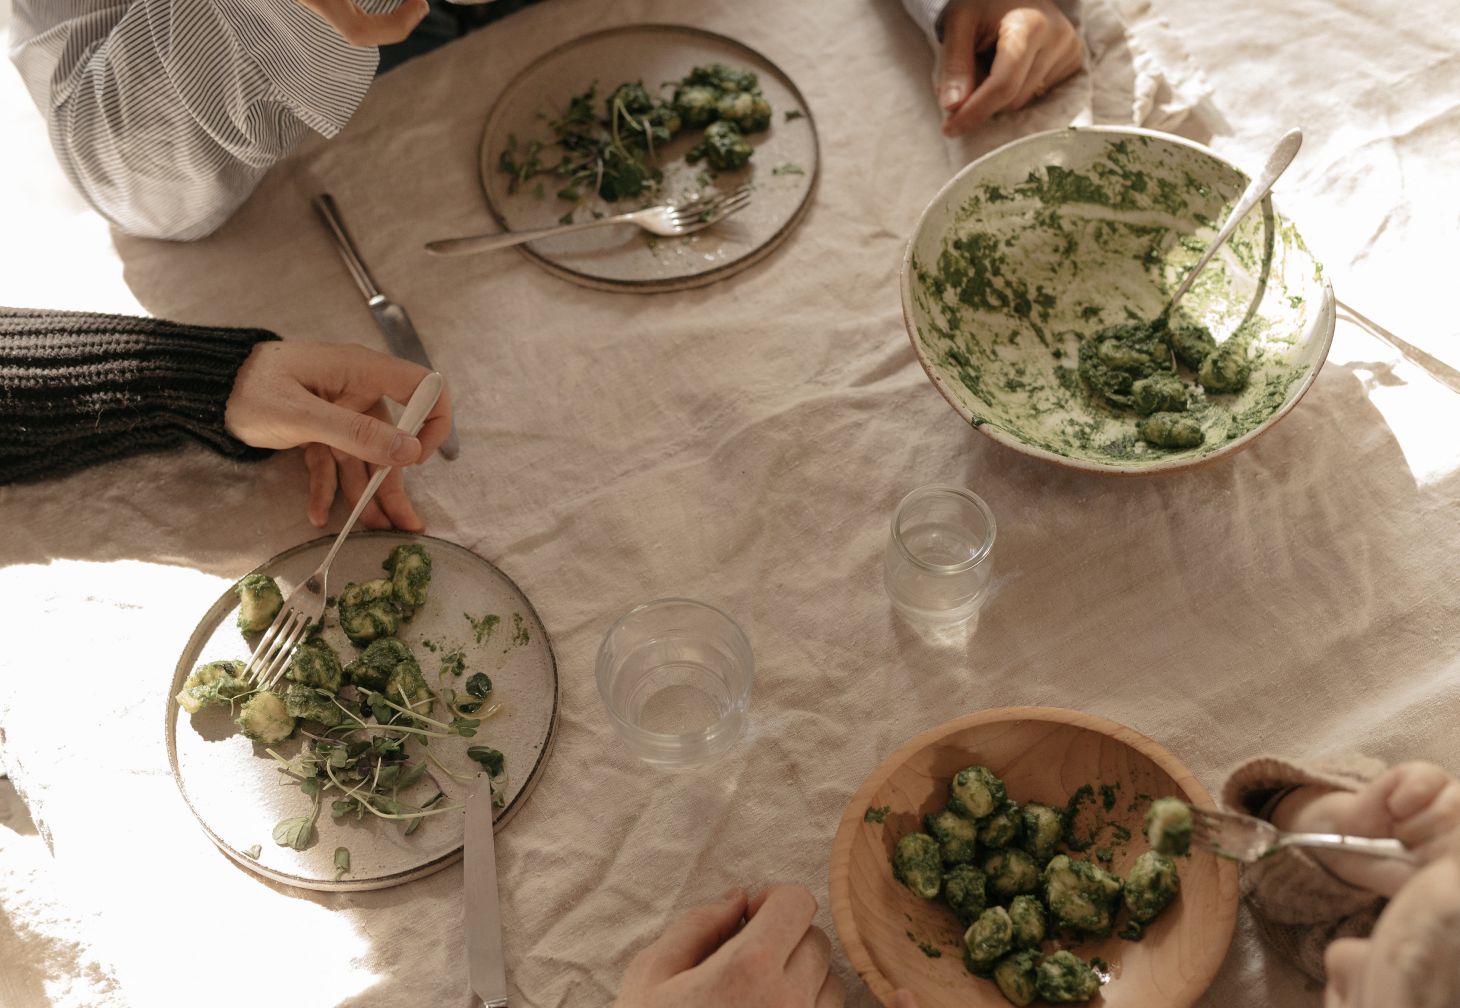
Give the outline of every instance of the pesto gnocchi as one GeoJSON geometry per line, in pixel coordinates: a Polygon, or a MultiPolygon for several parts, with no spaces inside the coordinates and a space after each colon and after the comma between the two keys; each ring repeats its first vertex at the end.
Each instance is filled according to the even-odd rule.
{"type": "MultiPolygon", "coordinates": [[[[1100,991],[1101,973],[1061,943],[1111,935],[1122,911],[1128,922],[1121,936],[1134,940],[1179,895],[1180,881],[1175,862],[1156,849],[1140,854],[1125,879],[1108,868],[1112,853],[1103,847],[1090,860],[1079,854],[1092,843],[1073,824],[1084,804],[1093,801],[1094,789],[1087,785],[1070,798],[1064,809],[1034,801],[1020,803],[1009,795],[1003,781],[988,767],[974,764],[957,772],[950,781],[946,806],[923,815],[924,832],[907,833],[896,842],[892,859],[893,876],[922,900],[941,899],[964,928],[961,947],[965,967],[976,976],[992,979],[1006,1000],[1021,1007],[1036,1002],[1068,1003],[1088,1000],[1100,991]]],[[[1182,802],[1166,798],[1151,804],[1145,821],[1153,845],[1180,841],[1182,802]]],[[[1114,806],[1116,787],[1101,786],[1099,799],[1108,813],[1114,806]]],[[[1112,835],[1119,844],[1130,839],[1130,831],[1111,820],[1112,835]]]]}
{"type": "Polygon", "coordinates": [[[1136,431],[1145,442],[1156,447],[1175,449],[1197,447],[1205,441],[1205,434],[1197,420],[1187,414],[1190,395],[1234,393],[1244,390],[1251,374],[1248,345],[1243,340],[1229,339],[1219,345],[1206,327],[1188,323],[1171,323],[1164,315],[1153,321],[1126,322],[1103,329],[1081,341],[1077,372],[1094,397],[1117,410],[1131,410],[1145,418],[1136,424],[1136,431]],[[1191,390],[1176,372],[1176,362],[1187,368],[1202,391],[1191,390]]]}

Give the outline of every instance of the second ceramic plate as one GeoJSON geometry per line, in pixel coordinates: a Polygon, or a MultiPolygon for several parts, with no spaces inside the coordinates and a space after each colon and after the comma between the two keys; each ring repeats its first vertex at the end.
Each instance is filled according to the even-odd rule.
{"type": "MultiPolygon", "coordinates": [[[[309,812],[311,801],[283,774],[269,748],[286,760],[297,756],[305,746],[303,721],[287,741],[271,747],[251,742],[236,730],[226,707],[207,707],[191,717],[174,700],[186,676],[203,661],[248,658],[252,646],[233,625],[237,599],[230,589],[207,610],[182,655],[168,688],[166,734],[172,771],[189,807],[219,848],[241,865],[274,881],[317,890],[379,889],[424,876],[454,862],[461,855],[464,815],[456,810],[425,817],[409,836],[402,824],[369,816],[332,819],[331,802],[344,796],[332,788],[322,792],[314,842],[299,850],[273,842],[274,824],[309,812]],[[350,850],[349,869],[341,872],[334,857],[339,846],[350,850]]],[[[429,800],[434,784],[443,794],[440,805],[460,807],[479,768],[465,753],[469,745],[487,745],[506,755],[506,804],[495,813],[498,830],[524,805],[548,758],[556,726],[558,687],[555,660],[541,621],[520,589],[496,567],[465,548],[440,539],[390,532],[359,532],[349,537],[329,572],[330,591],[337,594],[346,584],[385,576],[380,565],[395,545],[418,542],[431,555],[433,568],[428,601],[396,635],[411,648],[433,692],[451,686],[461,695],[467,676],[487,673],[502,711],[481,724],[475,737],[438,739],[428,749],[435,762],[430,775],[406,801],[429,800]]],[[[314,570],[334,541],[327,536],[298,546],[265,562],[257,571],[275,577],[285,596],[314,570]]],[[[360,652],[342,634],[330,608],[322,636],[347,663],[360,652]]]]}
{"type": "Polygon", "coordinates": [[[748,182],[754,191],[748,207],[706,230],[680,238],[657,238],[632,225],[597,228],[518,246],[547,270],[574,282],[599,289],[638,291],[678,290],[710,283],[746,268],[777,246],[793,229],[808,205],[819,167],[817,136],[809,107],[790,78],[762,54],[730,38],[700,29],[668,25],[637,25],[607,30],[578,38],[542,56],[508,85],[488,117],[480,152],[480,173],[489,209],[503,230],[524,230],[552,226],[571,210],[575,219],[628,212],[655,202],[677,202],[697,193],[729,192],[748,182]],[[687,129],[661,152],[657,162],[665,173],[658,198],[607,202],[595,197],[576,205],[556,196],[563,182],[547,173],[508,190],[513,178],[500,167],[503,152],[513,143],[519,151],[535,140],[545,145],[540,156],[546,165],[559,158],[548,122],[562,115],[571,99],[595,87],[597,112],[607,94],[623,82],[641,81],[651,94],[672,95],[672,85],[696,67],[714,63],[753,71],[773,112],[770,128],[747,138],[755,150],[749,166],[733,172],[708,172],[704,163],[689,166],[683,157],[703,133],[687,129]]]}

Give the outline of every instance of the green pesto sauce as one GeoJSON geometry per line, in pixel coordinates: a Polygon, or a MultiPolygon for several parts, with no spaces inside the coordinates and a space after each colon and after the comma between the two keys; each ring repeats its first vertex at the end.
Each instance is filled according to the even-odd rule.
{"type": "MultiPolygon", "coordinates": [[[[1118,784],[1082,785],[1069,797],[1062,812],[1064,845],[1073,852],[1083,853],[1094,848],[1094,858],[1108,866],[1132,839],[1131,830],[1118,821],[1100,816],[1100,811],[1111,812],[1115,810],[1119,788],[1118,784]]],[[[1136,808],[1133,802],[1127,813],[1136,808]]]]}
{"type": "Polygon", "coordinates": [[[864,814],[864,821],[878,823],[882,823],[891,810],[890,804],[885,806],[869,807],[864,814]]]}
{"type": "Polygon", "coordinates": [[[915,336],[942,383],[977,425],[992,424],[1050,453],[1128,469],[1170,458],[1200,458],[1253,431],[1295,396],[1303,378],[1317,363],[1315,351],[1298,343],[1322,306],[1321,271],[1289,222],[1254,211],[1194,283],[1178,311],[1184,321],[1207,326],[1219,343],[1235,340],[1252,366],[1246,387],[1234,393],[1207,393],[1184,364],[1177,371],[1190,390],[1188,413],[1203,431],[1203,444],[1189,448],[1162,448],[1146,443],[1136,431],[1135,415],[1107,404],[1087,387],[1077,368],[1081,344],[1106,326],[1155,318],[1245,186],[1247,179],[1196,151],[1171,151],[1142,137],[1106,143],[1088,163],[1019,170],[1018,180],[974,185],[954,207],[938,245],[916,244],[909,264],[915,336]]]}
{"type": "Polygon", "coordinates": [[[511,642],[513,646],[524,646],[530,642],[530,633],[523,618],[520,613],[513,612],[513,629],[511,642]]]}
{"type": "Polygon", "coordinates": [[[1083,852],[1092,847],[1100,831],[1098,821],[1092,825],[1091,821],[1094,817],[1083,813],[1084,806],[1088,804],[1093,808],[1095,799],[1092,785],[1086,784],[1080,786],[1068,799],[1063,813],[1064,821],[1064,840],[1067,847],[1076,852],[1083,852]]]}
{"type": "Polygon", "coordinates": [[[479,618],[475,618],[467,613],[462,613],[472,628],[475,641],[479,646],[489,640],[500,622],[500,617],[495,614],[486,614],[479,618]]]}
{"type": "Polygon", "coordinates": [[[912,931],[906,931],[906,936],[911,941],[922,951],[924,955],[930,958],[939,958],[943,955],[941,951],[930,943],[917,937],[912,931]]]}

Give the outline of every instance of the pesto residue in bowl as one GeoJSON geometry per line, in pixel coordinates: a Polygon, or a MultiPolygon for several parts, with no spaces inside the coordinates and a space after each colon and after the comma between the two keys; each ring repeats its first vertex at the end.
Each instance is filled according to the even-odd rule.
{"type": "Polygon", "coordinates": [[[1122,323],[1150,323],[1200,253],[1248,180],[1200,149],[1147,137],[1072,130],[1040,137],[1045,150],[1021,150],[1018,143],[975,165],[930,210],[912,246],[907,290],[915,340],[931,371],[975,426],[993,425],[1026,444],[1058,455],[1121,469],[1213,454],[1262,425],[1302,389],[1301,379],[1321,361],[1327,338],[1313,322],[1324,295],[1321,273],[1293,228],[1270,211],[1251,213],[1185,296],[1174,324],[1207,327],[1225,354],[1241,356],[1250,369],[1245,383],[1229,392],[1201,386],[1197,366],[1177,366],[1187,397],[1181,420],[1199,427],[1200,445],[1162,448],[1141,438],[1137,411],[1097,393],[1080,373],[1081,349],[1099,333],[1122,323]]]}

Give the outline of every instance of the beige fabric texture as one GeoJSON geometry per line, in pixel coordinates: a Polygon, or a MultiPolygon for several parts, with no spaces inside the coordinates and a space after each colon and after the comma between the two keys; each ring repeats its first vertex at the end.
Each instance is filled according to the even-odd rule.
{"type": "MultiPolygon", "coordinates": [[[[553,0],[382,77],[339,137],[306,143],[213,238],[184,246],[110,236],[65,188],[12,71],[0,69],[3,122],[15,139],[0,211],[21,237],[0,244],[0,303],[152,313],[192,322],[268,326],[289,339],[382,342],[307,203],[318,189],[334,192],[381,286],[407,308],[456,397],[463,455],[410,474],[411,490],[431,532],[476,550],[516,579],[546,622],[562,673],[561,737],[538,791],[498,840],[506,953],[516,1006],[608,1006],[627,960],[683,908],[741,882],[804,881],[826,906],[828,850],[845,801],[875,765],[910,735],[971,710],[1021,703],[1095,711],[1156,738],[1215,790],[1229,767],[1256,754],[1357,750],[1379,759],[1422,758],[1460,769],[1452,712],[1460,687],[1459,396],[1348,321],[1305,401],[1246,452],[1182,476],[1122,481],[1062,470],[1005,450],[963,425],[925,380],[903,329],[896,282],[903,249],[921,210],[952,171],[931,94],[929,46],[894,0],[786,3],[553,0]],[[435,261],[419,250],[424,239],[491,228],[475,174],[482,121],[504,82],[538,55],[580,33],[634,21],[690,21],[737,36],[775,59],[804,90],[822,137],[823,173],[810,211],[786,246],[744,274],[702,290],[651,296],[610,295],[569,286],[513,253],[435,261]],[[737,752],[705,772],[668,777],[648,772],[617,744],[593,685],[593,656],[608,625],[633,603],[676,593],[719,604],[746,627],[758,657],[751,730],[737,752]],[[931,481],[973,487],[997,514],[996,580],[975,637],[927,642],[891,616],[879,579],[889,514],[903,493],[931,481]]],[[[386,892],[327,897],[263,884],[219,854],[189,816],[168,773],[161,720],[171,671],[198,617],[229,582],[262,560],[311,537],[299,453],[244,466],[189,448],[33,486],[0,488],[0,749],[52,854],[0,863],[0,965],[21,1006],[255,1006],[261,996],[312,1006],[469,1005],[462,949],[460,867],[386,892]],[[258,956],[269,979],[240,982],[237,966],[258,956]]],[[[1296,117],[1310,139],[1277,196],[1334,277],[1339,296],[1441,362],[1456,363],[1452,244],[1460,209],[1452,177],[1460,152],[1458,33],[1440,0],[1408,5],[1403,19],[1337,2],[1111,4],[1129,33],[1130,80],[1165,81],[1145,108],[1174,111],[1189,84],[1197,101],[1178,127],[1249,167],[1296,117]]],[[[1262,944],[1247,913],[1205,1006],[1317,1005],[1317,987],[1262,944]]],[[[875,1004],[838,952],[852,1008],[875,1004]]]]}

